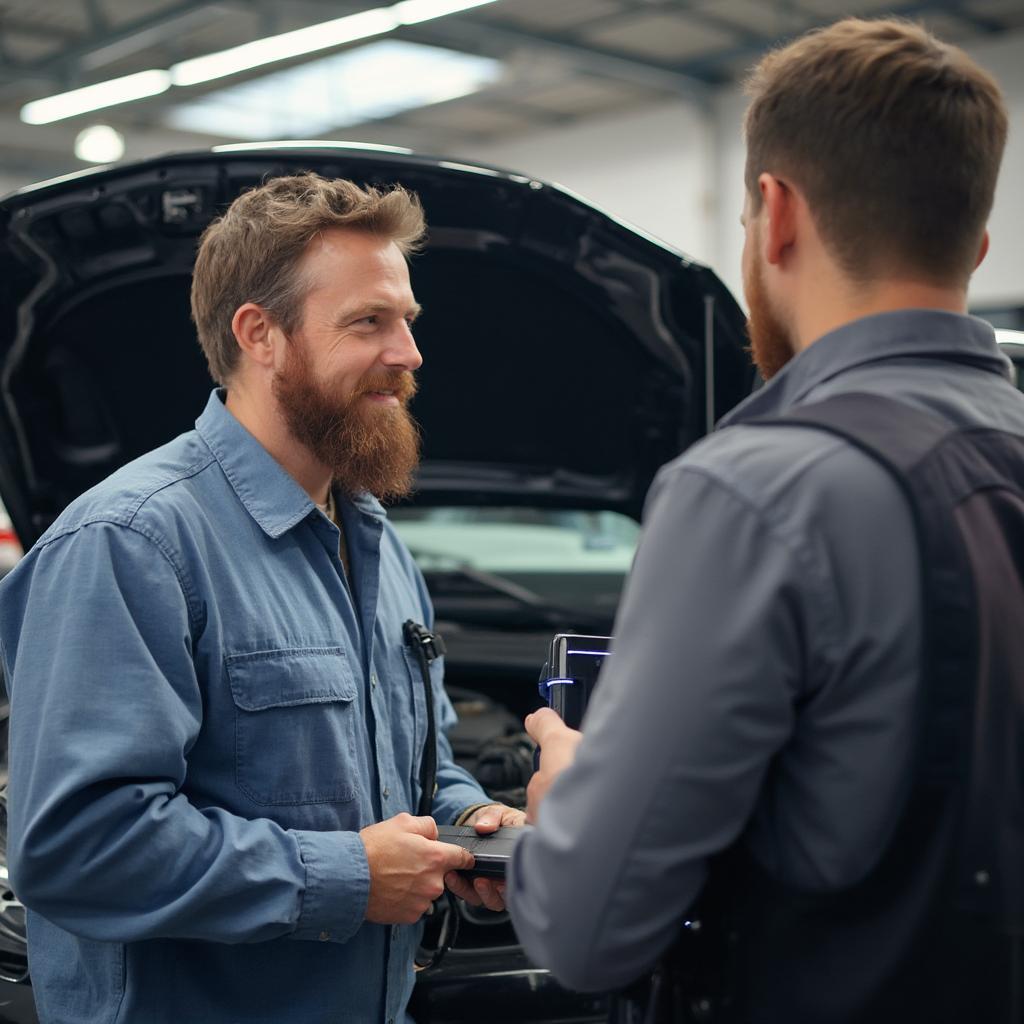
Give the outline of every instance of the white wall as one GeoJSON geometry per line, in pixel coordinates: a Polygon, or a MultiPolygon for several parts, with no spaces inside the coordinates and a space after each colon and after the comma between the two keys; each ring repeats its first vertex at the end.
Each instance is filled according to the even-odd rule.
{"type": "Polygon", "coordinates": [[[1007,98],[1010,116],[1010,132],[989,227],[991,246],[989,254],[973,279],[971,293],[972,304],[976,306],[1024,305],[1024,33],[1002,38],[986,44],[967,48],[977,61],[996,76],[1007,98]]]}
{"type": "MultiPolygon", "coordinates": [[[[739,299],[741,290],[739,265],[743,238],[738,219],[742,208],[744,151],[740,126],[746,101],[738,88],[717,93],[707,114],[685,100],[584,124],[575,128],[517,138],[504,145],[482,147],[462,155],[554,180],[591,199],[611,213],[661,237],[696,258],[710,264],[739,299]]],[[[1024,32],[968,47],[970,54],[997,76],[1008,100],[1012,128],[990,223],[991,251],[972,282],[971,299],[975,307],[1024,305],[1024,32]]]]}

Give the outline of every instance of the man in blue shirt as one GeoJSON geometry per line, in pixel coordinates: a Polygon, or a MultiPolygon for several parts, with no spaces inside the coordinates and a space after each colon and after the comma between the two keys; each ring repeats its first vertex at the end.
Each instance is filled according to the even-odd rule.
{"type": "Polygon", "coordinates": [[[438,725],[437,783],[430,817],[415,817],[428,721],[424,682],[403,640],[403,622],[430,623],[432,612],[424,581],[377,500],[406,493],[418,455],[417,431],[406,410],[421,359],[410,329],[417,312],[405,259],[425,229],[418,201],[400,188],[387,193],[304,175],[277,179],[240,197],[204,234],[193,278],[193,313],[212,374],[220,383],[192,431],[123,468],[71,504],[5,581],[0,592],[0,636],[11,701],[9,858],[12,883],[28,909],[29,960],[43,1022],[282,1022],[404,1021],[421,917],[449,879],[461,896],[499,909],[502,895],[492,884],[476,891],[451,873],[473,862],[460,848],[437,842],[436,821],[474,823],[482,831],[522,822],[521,812],[491,804],[473,778],[455,765],[443,731],[455,720],[437,661],[431,667],[438,725]]]}
{"type": "MultiPolygon", "coordinates": [[[[574,989],[613,989],[637,979],[681,933],[717,857],[740,854],[790,895],[793,918],[807,903],[854,946],[872,933],[840,897],[862,883],[862,900],[896,936],[907,922],[883,917],[892,901],[864,881],[889,848],[910,792],[922,689],[922,587],[913,519],[898,483],[874,460],[832,433],[750,423],[850,391],[888,396],[958,427],[992,429],[1024,437],[1024,397],[1013,388],[990,325],[966,316],[968,280],[988,248],[986,227],[1007,130],[1006,109],[995,81],[961,52],[907,22],[848,19],[765,56],[750,82],[743,266],[753,356],[768,383],[728,416],[720,430],[662,469],[647,500],[642,539],[615,624],[615,645],[579,734],[545,708],[526,720],[543,756],[528,792],[535,827],[518,846],[511,862],[508,895],[511,917],[526,951],[574,989]]],[[[866,1013],[851,1000],[836,1017],[801,1010],[801,997],[857,978],[867,954],[815,970],[802,958],[804,993],[776,990],[772,1001],[744,1006],[745,960],[729,993],[742,1021],[880,1021],[913,1016],[866,1013]]],[[[741,958],[728,939],[708,964],[681,960],[679,970],[723,977],[741,958]]],[[[978,994],[962,963],[931,967],[978,994]]],[[[729,1012],[695,1000],[692,1019],[734,1019],[729,1012]]],[[[900,964],[889,962],[879,975],[898,987],[900,964]]]]}

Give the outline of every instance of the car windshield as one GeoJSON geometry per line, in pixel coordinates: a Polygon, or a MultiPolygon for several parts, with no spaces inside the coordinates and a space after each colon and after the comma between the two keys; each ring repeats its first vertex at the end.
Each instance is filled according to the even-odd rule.
{"type": "Polygon", "coordinates": [[[557,510],[516,507],[438,507],[394,509],[388,514],[428,580],[435,601],[444,597],[445,582],[469,574],[484,580],[490,577],[496,586],[507,582],[546,604],[571,611],[613,616],[624,578],[632,562],[640,526],[627,516],[608,511],[557,510]]]}

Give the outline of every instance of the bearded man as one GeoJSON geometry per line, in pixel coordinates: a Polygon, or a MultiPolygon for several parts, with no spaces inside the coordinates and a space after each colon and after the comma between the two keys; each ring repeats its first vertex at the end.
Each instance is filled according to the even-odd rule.
{"type": "Polygon", "coordinates": [[[454,764],[444,732],[455,716],[442,688],[440,660],[432,665],[437,778],[428,816],[415,817],[429,723],[425,682],[402,634],[407,619],[430,626],[432,612],[423,580],[378,501],[407,494],[418,457],[418,432],[406,408],[421,359],[410,328],[418,313],[405,258],[425,232],[419,200],[400,188],[384,192],[310,174],[276,179],[239,197],[202,237],[193,279],[192,310],[216,389],[192,431],[121,469],[71,504],[5,581],[0,598],[0,634],[12,703],[9,870],[28,912],[29,958],[41,1021],[268,1022],[405,1021],[421,918],[448,879],[462,896],[500,910],[502,894],[490,883],[476,891],[453,872],[472,865],[471,855],[437,840],[436,821],[475,824],[481,832],[521,822],[521,812],[493,805],[473,779],[454,764]]]}
{"type": "MultiPolygon", "coordinates": [[[[617,1020],[830,1024],[1022,1020],[1020,931],[974,910],[987,886],[993,906],[1024,883],[1024,863],[1007,844],[1005,862],[959,860],[960,849],[1020,835],[1019,699],[985,699],[1002,668],[993,637],[1020,634],[1013,586],[993,593],[1010,558],[990,557],[981,576],[919,553],[915,517],[947,538],[957,517],[937,495],[972,493],[974,468],[994,464],[981,445],[1005,446],[1000,491],[1019,510],[1024,468],[1024,397],[1013,387],[990,325],[966,315],[968,281],[988,248],[986,227],[1007,132],[1006,107],[995,81],[963,52],[904,21],[846,19],[765,55],[749,81],[743,269],[753,356],[768,383],[729,415],[716,433],[661,470],[647,501],[645,529],[615,626],[615,646],[578,734],[545,708],[526,721],[543,752],[527,809],[537,822],[513,853],[507,892],[512,920],[527,952],[572,988],[608,990],[634,980],[672,947],[647,990],[630,993],[617,1020]],[[932,475],[905,487],[872,453],[900,446],[932,475]],[[971,763],[972,807],[1005,806],[1014,828],[980,828],[964,809],[965,764],[971,763]],[[972,710],[977,730],[1000,718],[1014,754],[987,773],[1003,748],[972,739],[972,710]],[[939,469],[914,447],[931,434],[943,437],[939,469]],[[851,430],[812,429],[807,421],[828,408],[851,430]],[[970,439],[970,461],[953,462],[949,438],[970,439]],[[961,659],[932,657],[938,639],[949,640],[961,659]],[[846,440],[873,432],[878,441],[859,446],[846,440]]],[[[980,550],[1020,552],[1019,517],[987,532],[980,550]]]]}

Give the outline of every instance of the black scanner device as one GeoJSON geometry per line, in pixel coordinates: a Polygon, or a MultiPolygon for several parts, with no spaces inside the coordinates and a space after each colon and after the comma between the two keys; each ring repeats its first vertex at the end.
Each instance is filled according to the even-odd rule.
{"type": "Polygon", "coordinates": [[[513,827],[502,827],[490,834],[478,834],[474,826],[456,826],[438,826],[438,841],[459,846],[473,854],[475,861],[474,867],[460,873],[470,877],[482,877],[496,879],[504,879],[508,862],[515,844],[529,826],[513,827]]]}

